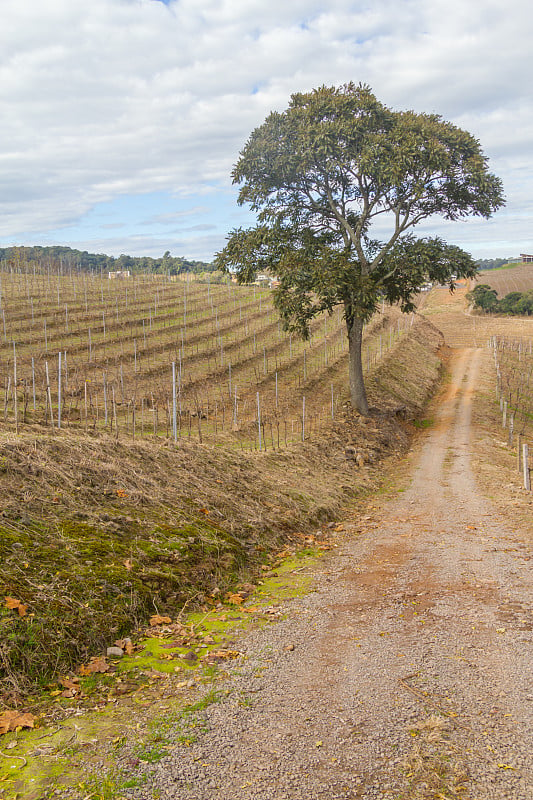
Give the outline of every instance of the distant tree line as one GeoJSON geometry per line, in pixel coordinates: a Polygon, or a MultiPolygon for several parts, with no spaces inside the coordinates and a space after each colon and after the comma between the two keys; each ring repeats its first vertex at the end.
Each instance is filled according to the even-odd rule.
{"type": "Polygon", "coordinates": [[[484,259],[479,259],[475,262],[478,267],[479,271],[485,271],[499,268],[503,266],[512,262],[516,262],[520,260],[519,258],[515,257],[508,258],[484,259]]]}
{"type": "Polygon", "coordinates": [[[161,258],[137,257],[122,254],[117,257],[77,250],[66,246],[49,246],[15,247],[0,248],[0,260],[4,268],[19,270],[35,269],[40,272],[49,269],[66,273],[73,270],[79,271],[98,272],[125,270],[138,273],[178,274],[188,272],[196,274],[214,272],[216,268],[213,264],[201,261],[189,260],[182,257],[174,257],[167,250],[161,258]]]}
{"type": "Polygon", "coordinates": [[[533,289],[523,293],[516,291],[509,293],[501,299],[498,299],[497,291],[486,284],[480,284],[467,294],[467,297],[476,309],[480,310],[486,313],[494,313],[510,315],[533,316],[533,289]]]}

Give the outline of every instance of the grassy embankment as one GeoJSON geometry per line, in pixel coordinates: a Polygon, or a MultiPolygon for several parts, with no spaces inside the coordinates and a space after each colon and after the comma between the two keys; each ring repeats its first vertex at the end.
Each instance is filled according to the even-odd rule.
{"type": "Polygon", "coordinates": [[[340,508],[366,492],[380,480],[380,459],[406,450],[412,425],[407,421],[418,414],[438,380],[440,362],[436,354],[442,336],[420,318],[368,376],[371,403],[379,409],[366,420],[348,413],[315,432],[313,439],[278,450],[243,452],[221,442],[206,445],[185,438],[176,446],[169,440],[120,441],[104,434],[89,436],[76,429],[53,435],[23,430],[18,436],[5,432],[1,446],[0,483],[5,500],[0,521],[0,583],[2,596],[17,599],[27,608],[24,616],[4,606],[0,618],[3,707],[19,703],[24,695],[31,708],[31,694],[55,676],[74,672],[81,663],[144,623],[155,612],[173,617],[194,605],[207,607],[225,591],[256,575],[283,549],[298,547],[305,535],[336,515],[340,508]],[[346,446],[360,456],[359,465],[345,457],[346,446]]]}

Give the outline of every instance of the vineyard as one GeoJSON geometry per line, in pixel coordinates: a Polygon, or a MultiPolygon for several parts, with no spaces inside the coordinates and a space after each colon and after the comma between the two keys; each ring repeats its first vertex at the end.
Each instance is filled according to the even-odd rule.
{"type": "MultiPolygon", "coordinates": [[[[309,342],[283,331],[268,289],[229,283],[221,285],[174,279],[164,276],[137,276],[121,280],[85,274],[60,275],[5,272],[0,275],[0,403],[0,426],[17,432],[27,425],[51,431],[79,430],[89,433],[104,431],[119,437],[167,437],[176,441],[185,436],[209,441],[227,437],[244,447],[264,449],[307,438],[324,421],[335,418],[347,396],[346,328],[340,312],[314,320],[309,342]]],[[[411,322],[396,309],[382,310],[366,329],[364,343],[365,366],[368,373],[411,322]]]]}
{"type": "Polygon", "coordinates": [[[512,339],[494,335],[489,342],[493,350],[497,382],[497,394],[502,414],[502,426],[508,429],[508,445],[517,447],[518,470],[524,473],[524,487],[530,489],[529,468],[529,445],[533,440],[533,347],[532,340],[512,339]]]}

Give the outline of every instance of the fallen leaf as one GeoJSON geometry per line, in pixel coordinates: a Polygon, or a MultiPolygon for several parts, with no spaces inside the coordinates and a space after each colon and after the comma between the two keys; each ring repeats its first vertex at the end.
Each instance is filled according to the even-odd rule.
{"type": "Polygon", "coordinates": [[[123,563],[124,567],[129,571],[131,571],[133,564],[131,560],[132,559],[126,559],[123,563]]]}
{"type": "Polygon", "coordinates": [[[217,662],[225,660],[235,659],[242,654],[238,651],[231,650],[225,649],[221,649],[219,650],[213,651],[202,657],[201,661],[213,662],[217,662]]]}
{"type": "Polygon", "coordinates": [[[157,614],[150,617],[150,626],[156,626],[162,624],[170,624],[172,621],[170,617],[157,614]]]}
{"type": "Polygon", "coordinates": [[[21,617],[25,616],[27,611],[27,605],[22,604],[20,600],[10,597],[5,597],[5,607],[12,610],[16,609],[21,617]]]}
{"type": "Polygon", "coordinates": [[[208,513],[209,515],[209,510],[205,508],[201,508],[200,510],[199,508],[199,512],[207,515],[208,513]]]}
{"type": "Polygon", "coordinates": [[[79,677],[68,678],[70,677],[66,677],[59,680],[60,685],[67,689],[79,690],[79,677]]]}
{"type": "Polygon", "coordinates": [[[85,676],[90,675],[96,673],[103,673],[107,672],[110,668],[106,661],[104,657],[93,657],[87,665],[82,665],[79,669],[80,675],[85,676]]]}
{"type": "Polygon", "coordinates": [[[232,604],[240,605],[244,602],[244,598],[239,594],[230,594],[227,598],[228,602],[232,604]]]}
{"type": "Polygon", "coordinates": [[[125,638],[114,641],[114,646],[121,648],[124,652],[131,656],[134,650],[130,637],[125,638]]]}
{"type": "Polygon", "coordinates": [[[11,731],[14,731],[18,728],[34,728],[35,720],[37,719],[32,713],[22,713],[12,710],[4,712],[0,716],[0,735],[4,734],[11,731]]]}

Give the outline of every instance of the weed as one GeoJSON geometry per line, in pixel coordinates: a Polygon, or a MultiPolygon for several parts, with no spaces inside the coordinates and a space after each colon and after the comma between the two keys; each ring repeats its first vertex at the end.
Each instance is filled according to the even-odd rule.
{"type": "Polygon", "coordinates": [[[204,710],[210,705],[214,703],[219,701],[221,697],[221,693],[213,689],[212,689],[202,698],[194,704],[185,706],[184,711],[185,714],[192,713],[198,711],[204,710]]]}
{"type": "Polygon", "coordinates": [[[410,728],[409,733],[416,741],[404,762],[405,773],[410,787],[409,800],[429,800],[436,797],[459,800],[467,790],[466,783],[468,777],[459,751],[450,741],[450,723],[440,716],[431,715],[410,728]]]}
{"type": "Polygon", "coordinates": [[[416,428],[421,429],[428,429],[434,425],[434,418],[424,418],[422,419],[416,419],[413,423],[416,428]]]}
{"type": "Polygon", "coordinates": [[[208,665],[204,666],[202,672],[203,676],[206,680],[210,679],[214,679],[219,673],[219,669],[217,665],[213,664],[214,665],[208,665]]]}
{"type": "Polygon", "coordinates": [[[138,788],[144,785],[147,781],[147,777],[143,774],[139,774],[128,778],[121,781],[121,788],[125,789],[134,788],[138,788]]]}
{"type": "Polygon", "coordinates": [[[119,800],[122,796],[122,789],[136,788],[140,787],[147,782],[147,776],[142,773],[133,775],[118,772],[114,773],[108,773],[102,776],[92,775],[82,782],[77,785],[83,794],[85,800],[119,800]]]}
{"type": "Polygon", "coordinates": [[[91,776],[84,781],[78,784],[78,788],[83,792],[84,800],[114,800],[117,796],[120,787],[114,777],[106,775],[102,777],[91,776]]]}
{"type": "Polygon", "coordinates": [[[149,763],[156,763],[164,758],[167,754],[167,746],[161,743],[154,742],[143,746],[138,746],[134,751],[136,756],[142,761],[149,763]]]}
{"type": "Polygon", "coordinates": [[[253,700],[244,692],[240,692],[238,700],[238,705],[244,708],[248,708],[252,706],[253,704],[253,700]]]}

